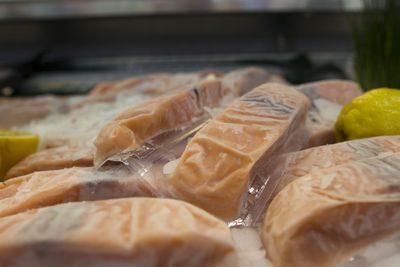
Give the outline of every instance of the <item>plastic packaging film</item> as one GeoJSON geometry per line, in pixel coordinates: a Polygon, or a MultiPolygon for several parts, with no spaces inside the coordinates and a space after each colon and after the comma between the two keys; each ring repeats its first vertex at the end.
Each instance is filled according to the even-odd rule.
{"type": "Polygon", "coordinates": [[[30,210],[16,215],[0,218],[0,265],[6,267],[38,266],[42,267],[65,266],[155,266],[186,266],[190,267],[211,266],[237,267],[237,258],[232,238],[229,229],[223,221],[192,205],[177,200],[149,198],[124,198],[121,199],[63,204],[51,207],[30,210]]]}
{"type": "Polygon", "coordinates": [[[400,192],[399,188],[400,174],[400,153],[387,152],[375,157],[343,164],[329,168],[318,170],[295,180],[284,188],[274,199],[269,207],[265,216],[262,228],[262,237],[268,256],[277,267],[284,266],[336,266],[358,252],[357,251],[377,241],[387,237],[399,231],[400,223],[400,192]]]}

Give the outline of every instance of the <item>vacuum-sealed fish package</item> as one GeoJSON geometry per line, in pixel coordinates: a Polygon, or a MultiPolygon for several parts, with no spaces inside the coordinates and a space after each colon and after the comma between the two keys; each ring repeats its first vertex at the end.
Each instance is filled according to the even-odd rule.
{"type": "Polygon", "coordinates": [[[208,75],[203,79],[189,85],[178,87],[163,95],[126,110],[101,129],[94,143],[96,147],[95,160],[95,166],[99,166],[111,157],[121,153],[131,151],[139,147],[141,143],[146,140],[162,133],[195,121],[200,121],[200,123],[219,112],[214,109],[222,109],[228,106],[232,102],[234,98],[267,81],[273,76],[264,70],[257,68],[246,68],[239,70],[230,72],[223,76],[208,75]]]}
{"type": "Polygon", "coordinates": [[[393,234],[398,233],[400,228],[400,154],[390,152],[365,160],[355,161],[316,171],[295,180],[284,188],[271,202],[264,219],[262,229],[262,239],[268,255],[276,267],[285,266],[337,266],[362,249],[393,234]]]}
{"type": "Polygon", "coordinates": [[[278,164],[276,164],[272,173],[271,179],[276,179],[276,187],[265,188],[260,197],[260,202],[255,204],[251,209],[257,209],[258,214],[264,214],[270,203],[273,199],[282,189],[293,181],[303,176],[319,170],[328,168],[350,162],[364,160],[389,153],[393,153],[400,152],[400,136],[381,136],[374,137],[315,147],[310,148],[282,155],[278,164]]]}
{"type": "Polygon", "coordinates": [[[91,168],[78,167],[56,170],[36,172],[27,175],[14,178],[5,181],[0,184],[0,217],[16,214],[31,209],[55,205],[60,203],[109,199],[113,198],[134,197],[150,197],[154,196],[147,185],[140,179],[122,166],[111,166],[105,167],[101,170],[95,170],[91,168]]]}
{"type": "Polygon", "coordinates": [[[56,206],[30,210],[16,215],[0,218],[0,265],[4,267],[17,267],[28,266],[32,267],[75,266],[100,267],[107,266],[185,266],[190,267],[201,266],[221,266],[232,267],[237,266],[237,258],[236,253],[229,229],[224,223],[210,214],[194,206],[184,202],[170,199],[140,198],[124,198],[122,199],[61,204],[56,206]]]}
{"type": "Polygon", "coordinates": [[[254,180],[258,180],[256,186],[264,186],[268,179],[264,167],[268,166],[268,162],[285,152],[300,149],[308,139],[298,138],[298,132],[302,132],[309,103],[306,97],[293,88],[281,84],[267,83],[254,89],[235,101],[206,125],[191,139],[173,171],[168,177],[169,190],[174,197],[185,200],[202,208],[223,219],[230,220],[239,216],[248,191],[254,180]]]}

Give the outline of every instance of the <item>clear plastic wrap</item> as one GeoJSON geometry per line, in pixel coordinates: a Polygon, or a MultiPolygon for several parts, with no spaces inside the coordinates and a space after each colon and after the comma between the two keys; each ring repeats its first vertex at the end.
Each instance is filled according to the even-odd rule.
{"type": "Polygon", "coordinates": [[[311,267],[336,266],[369,245],[399,232],[400,226],[400,153],[387,152],[374,157],[363,160],[355,161],[312,172],[295,180],[284,188],[273,200],[265,216],[262,229],[262,238],[268,256],[277,267],[294,265],[311,267]]]}
{"type": "Polygon", "coordinates": [[[107,162],[122,162],[143,184],[147,185],[149,190],[156,196],[161,197],[171,197],[167,183],[167,177],[174,169],[177,161],[183,152],[190,138],[209,122],[211,115],[207,112],[203,117],[174,129],[160,134],[142,143],[139,148],[132,151],[117,154],[109,158],[107,162]]]}
{"type": "Polygon", "coordinates": [[[176,267],[181,266],[193,267],[214,266],[236,267],[238,263],[235,248],[228,227],[221,221],[204,211],[185,202],[169,199],[141,198],[124,198],[120,199],[88,202],[70,203],[32,210],[12,216],[0,217],[0,266],[9,267],[17,267],[28,266],[32,267],[77,266],[97,267],[114,266],[145,266],[149,267],[166,266],[176,267]]]}

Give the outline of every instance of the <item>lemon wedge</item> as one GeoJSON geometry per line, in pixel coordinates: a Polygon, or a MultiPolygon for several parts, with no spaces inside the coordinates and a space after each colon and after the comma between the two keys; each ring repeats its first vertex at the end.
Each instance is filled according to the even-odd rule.
{"type": "Polygon", "coordinates": [[[0,180],[2,180],[6,173],[11,167],[30,154],[34,153],[37,148],[39,139],[38,136],[30,133],[0,129],[0,180]]]}

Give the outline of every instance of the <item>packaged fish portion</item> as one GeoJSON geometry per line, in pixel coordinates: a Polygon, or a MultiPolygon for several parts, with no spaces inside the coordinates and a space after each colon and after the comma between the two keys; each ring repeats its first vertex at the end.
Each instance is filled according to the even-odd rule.
{"type": "Polygon", "coordinates": [[[189,90],[183,90],[147,101],[122,113],[104,127],[101,130],[94,142],[96,149],[94,162],[95,166],[99,166],[109,157],[119,153],[133,150],[139,146],[144,140],[151,137],[197,119],[203,119],[207,114],[205,106],[212,108],[221,105],[224,98],[229,97],[230,93],[227,89],[223,88],[221,81],[217,80],[210,80],[201,83],[189,90]]]}
{"type": "Polygon", "coordinates": [[[266,177],[264,168],[273,159],[282,153],[299,149],[308,140],[303,138],[294,138],[302,131],[309,105],[308,98],[293,88],[278,83],[267,83],[256,88],[235,101],[226,109],[195,134],[187,146],[177,164],[176,168],[168,178],[168,183],[170,191],[175,198],[181,199],[196,205],[221,218],[229,220],[239,216],[242,206],[246,201],[245,196],[254,179],[264,186],[267,181],[261,181],[261,177],[266,177]]]}
{"type": "Polygon", "coordinates": [[[316,147],[311,148],[296,152],[292,155],[288,155],[290,162],[287,166],[285,173],[281,178],[274,194],[275,195],[287,185],[294,180],[317,170],[328,168],[353,161],[363,160],[382,155],[386,153],[393,153],[400,152],[400,136],[378,136],[380,137],[375,137],[350,141],[335,144],[316,147]]]}
{"type": "Polygon", "coordinates": [[[177,88],[170,93],[148,101],[140,105],[127,110],[122,113],[102,129],[95,141],[96,150],[95,159],[95,166],[99,166],[108,158],[116,154],[134,150],[141,142],[162,132],[170,130],[195,120],[201,120],[203,121],[219,112],[211,110],[217,108],[223,108],[229,105],[235,97],[251,89],[250,87],[259,85],[267,81],[272,77],[267,71],[257,68],[246,68],[231,72],[221,77],[211,74],[207,76],[200,82],[186,86],[177,88]]]}
{"type": "Polygon", "coordinates": [[[30,155],[12,167],[7,173],[5,177],[7,179],[20,176],[26,175],[37,171],[54,170],[67,168],[74,167],[88,167],[93,166],[94,151],[94,147],[76,146],[62,146],[60,147],[50,148],[35,153],[30,155]]]}
{"type": "Polygon", "coordinates": [[[335,143],[334,127],[337,117],[340,113],[343,106],[350,102],[354,98],[362,94],[362,91],[359,85],[355,82],[342,80],[327,80],[324,81],[309,83],[298,86],[297,89],[308,97],[311,102],[311,107],[307,119],[307,127],[310,132],[310,138],[308,144],[304,147],[311,147],[335,143]]]}
{"type": "Polygon", "coordinates": [[[61,266],[85,266],[89,267],[106,266],[185,266],[190,267],[199,266],[237,266],[237,258],[233,242],[228,227],[221,221],[204,211],[185,202],[169,199],[139,198],[125,198],[113,200],[61,204],[56,206],[32,210],[12,216],[0,218],[0,265],[5,267],[28,266],[34,267],[61,266]]]}
{"type": "Polygon", "coordinates": [[[36,172],[27,175],[14,178],[5,181],[0,184],[0,217],[12,215],[31,209],[55,205],[60,203],[108,199],[115,198],[131,197],[135,196],[140,197],[153,197],[154,195],[142,181],[125,169],[119,166],[111,166],[104,170],[96,171],[91,168],[77,167],[66,169],[36,172]]]}
{"type": "Polygon", "coordinates": [[[392,153],[388,152],[373,158],[343,164],[329,168],[316,171],[295,180],[284,188],[273,200],[266,213],[262,228],[262,239],[268,256],[277,267],[284,266],[305,266],[310,267],[337,266],[362,249],[373,243],[399,232],[400,222],[400,153],[392,153]]]}

